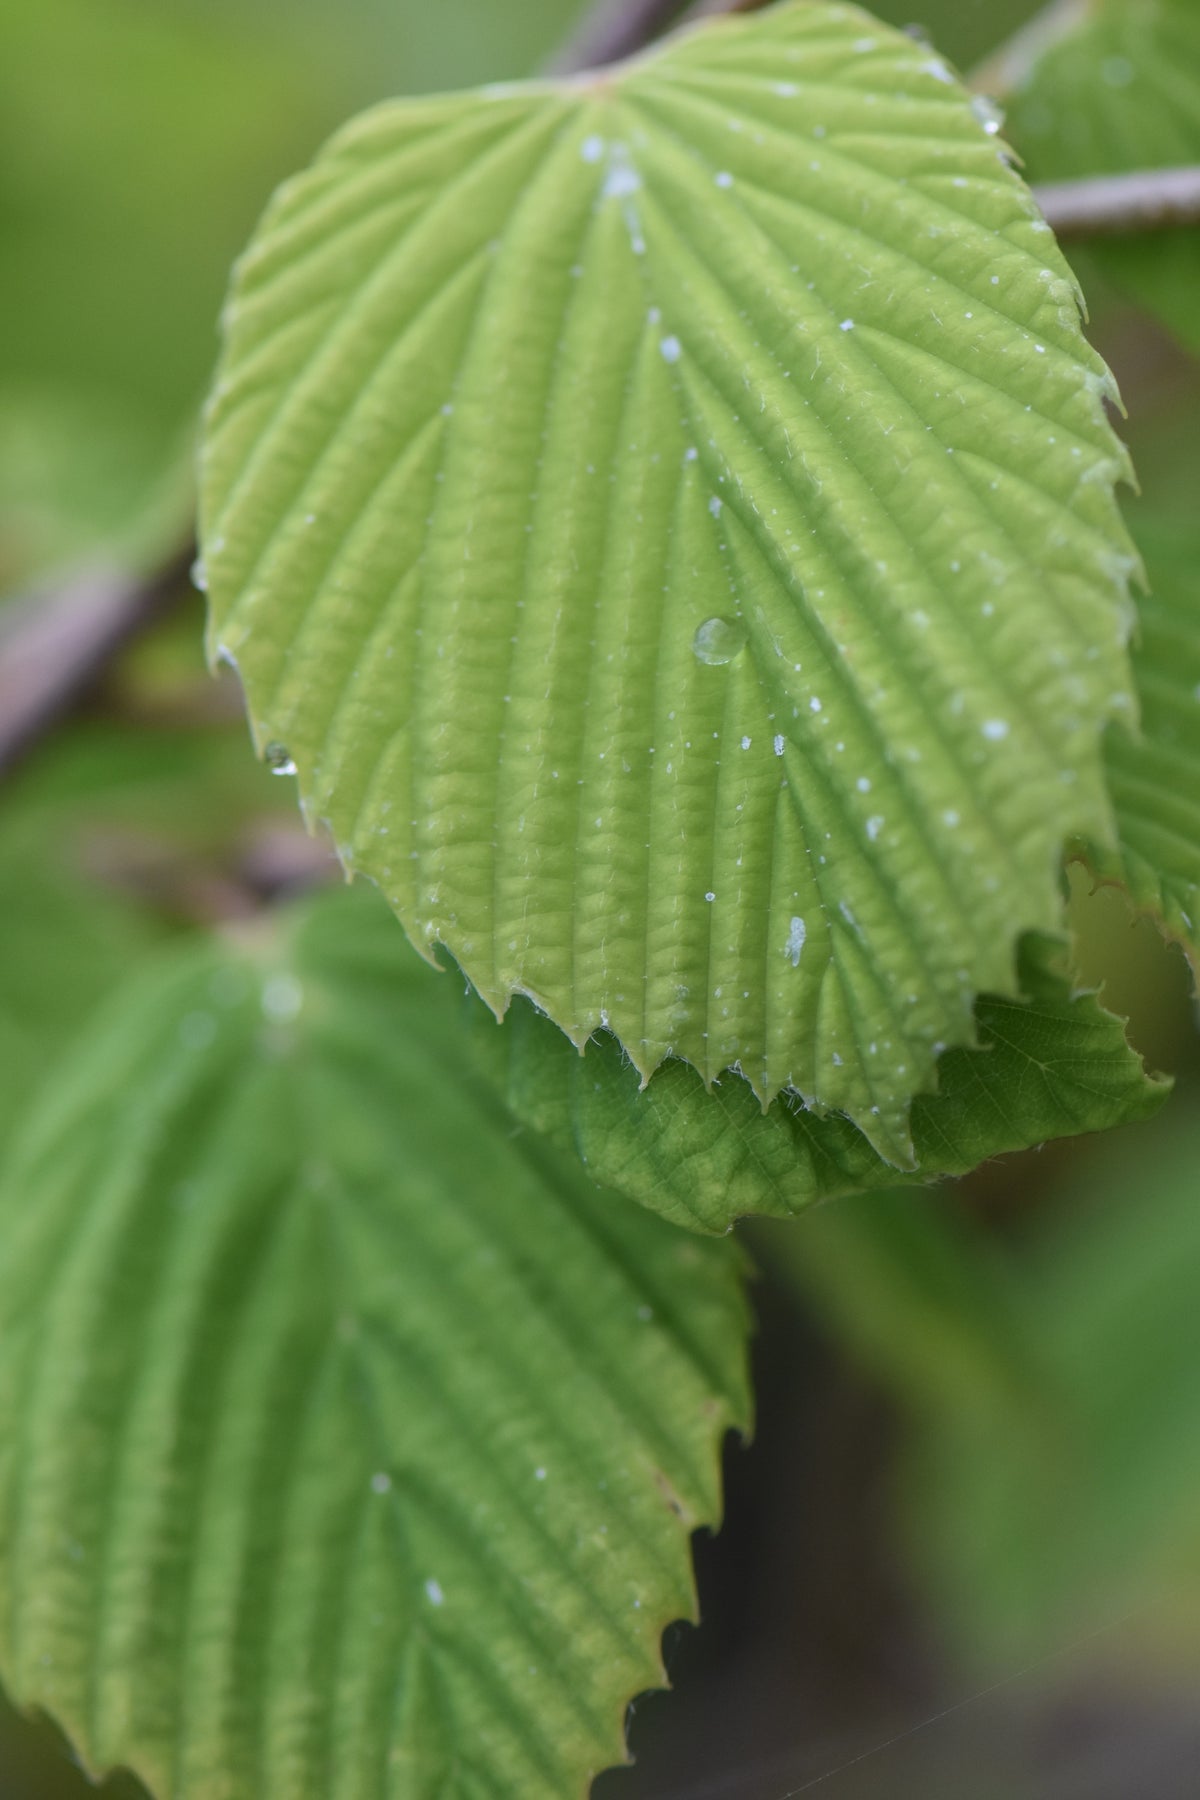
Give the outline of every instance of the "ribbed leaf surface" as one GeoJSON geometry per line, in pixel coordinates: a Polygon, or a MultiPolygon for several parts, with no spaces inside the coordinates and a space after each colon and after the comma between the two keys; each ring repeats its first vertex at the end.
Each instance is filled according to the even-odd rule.
{"type": "Polygon", "coordinates": [[[944,1045],[971,1041],[977,992],[1014,993],[1016,934],[1059,923],[1058,858],[1066,834],[1109,830],[1099,732],[1128,705],[1126,581],[1133,563],[1112,496],[1125,460],[1102,411],[1109,378],[1082,338],[1071,279],[1028,193],[939,59],[850,6],[794,3],[683,35],[652,56],[589,80],[386,106],[353,125],[274,204],[238,274],[204,456],[204,538],[212,601],[212,648],[241,667],[260,744],[296,764],[308,813],[328,820],[344,861],[376,878],[419,946],[446,945],[493,1008],[527,993],[578,1043],[607,1026],[644,1075],[673,1053],[711,1079],[737,1065],[765,1101],[784,1087],[847,1114],[892,1161],[911,1161],[908,1112],[944,1045]]]}
{"type": "Polygon", "coordinates": [[[424,998],[435,983],[387,919],[390,957],[355,939],[336,904],[280,943],[229,954],[188,952],[130,995],[65,1066],[6,1171],[0,1205],[0,1667],[16,1700],[49,1709],[95,1769],[126,1763],[164,1800],[558,1800],[585,1793],[588,1774],[621,1757],[623,1703],[662,1678],[659,1636],[669,1618],[694,1610],[686,1533],[719,1513],[717,1449],[726,1426],[747,1416],[737,1250],[687,1236],[581,1178],[576,1164],[521,1130],[485,1087],[467,1085],[424,998]]]}
{"type": "MultiPolygon", "coordinates": [[[[1026,173],[1031,180],[1053,180],[1200,163],[1200,9],[1193,0],[1095,0],[1078,11],[1077,22],[1027,68],[1010,114],[1009,133],[1026,160],[1026,173]]],[[[1200,230],[1184,228],[1094,242],[1087,247],[1108,274],[1164,319],[1183,342],[1200,353],[1200,230]]]]}
{"type": "Polygon", "coordinates": [[[1121,847],[1118,855],[1093,847],[1089,858],[1097,872],[1126,886],[1137,906],[1155,915],[1169,935],[1181,943],[1195,968],[1200,971],[1200,522],[1187,526],[1156,524],[1139,531],[1152,590],[1140,604],[1141,628],[1134,662],[1143,726],[1138,736],[1114,729],[1108,744],[1109,779],[1120,830],[1121,847]]]}
{"type": "MultiPolygon", "coordinates": [[[[897,1186],[898,1174],[844,1116],[816,1116],[783,1095],[764,1113],[745,1081],[729,1074],[706,1096],[697,1072],[675,1060],[659,1071],[644,1092],[611,1037],[590,1044],[583,1058],[525,1002],[516,1002],[499,1032],[477,1000],[468,1007],[470,1042],[463,1047],[490,1073],[515,1115],[578,1153],[596,1180],[619,1188],[680,1224],[720,1232],[742,1214],[792,1215],[821,1200],[897,1186]]],[[[1048,1141],[1145,1119],[1159,1110],[1171,1084],[1148,1078],[1121,1025],[1092,995],[1074,992],[1060,945],[1032,938],[1022,946],[1021,985],[1026,998],[981,997],[977,1005],[979,1048],[949,1050],[940,1061],[938,1094],[918,1097],[911,1113],[918,1182],[965,1173],[992,1157],[1048,1141]]]]}

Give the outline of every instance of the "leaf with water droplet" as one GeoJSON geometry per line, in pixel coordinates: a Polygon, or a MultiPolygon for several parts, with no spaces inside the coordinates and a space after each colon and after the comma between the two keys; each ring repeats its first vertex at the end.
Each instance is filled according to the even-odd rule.
{"type": "Polygon", "coordinates": [[[445,944],[496,1011],[530,993],[579,1046],[604,1020],[645,1076],[673,1051],[711,1080],[736,1064],[765,1102],[784,1088],[851,1117],[896,1164],[911,1162],[910,1104],[934,1083],[939,1046],[972,1042],[978,992],[1017,993],[1020,932],[1060,926],[1062,843],[1079,833],[1112,836],[1100,738],[1129,695],[1127,580],[1135,562],[1112,493],[1127,463],[1103,409],[1110,378],[1082,337],[1071,278],[1028,194],[946,66],[900,32],[818,0],[684,32],[597,83],[543,84],[384,106],[353,125],[277,199],[238,270],[218,391],[209,413],[202,480],[213,639],[236,655],[259,735],[289,744],[309,815],[329,820],[348,861],[376,879],[420,948],[445,944]],[[746,643],[730,660],[708,661],[735,621],[746,643]],[[795,916],[808,931],[798,967],[783,952],[795,916]]]}
{"type": "Polygon", "coordinates": [[[998,101],[984,94],[974,94],[971,100],[971,109],[974,116],[988,135],[997,135],[1003,127],[1005,120],[1005,110],[998,101]]]}

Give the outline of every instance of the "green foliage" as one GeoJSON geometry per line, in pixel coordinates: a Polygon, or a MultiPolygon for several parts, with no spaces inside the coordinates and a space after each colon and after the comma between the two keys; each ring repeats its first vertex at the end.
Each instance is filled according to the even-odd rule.
{"type": "MultiPolygon", "coordinates": [[[[641,1092],[636,1073],[609,1036],[589,1045],[584,1058],[526,1002],[517,1001],[498,1030],[480,1002],[469,999],[470,1053],[485,1068],[516,1116],[578,1154],[596,1180],[620,1189],[681,1225],[720,1232],[745,1213],[788,1216],[822,1200],[896,1186],[897,1174],[847,1118],[811,1114],[790,1097],[778,1098],[765,1114],[746,1082],[730,1074],[706,1096],[698,1072],[677,1060],[666,1065],[641,1092]]],[[[966,1172],[994,1155],[1151,1116],[1167,1096],[1170,1084],[1148,1079],[1117,1021],[1091,996],[1073,992],[1061,948],[1047,940],[1028,939],[1022,947],[1020,1000],[986,996],[977,1003],[979,1048],[947,1050],[938,1064],[938,1094],[917,1097],[911,1118],[919,1181],[966,1172]]]]}
{"type": "Polygon", "coordinates": [[[0,0],[0,104],[5,146],[0,162],[0,587],[29,579],[48,564],[118,543],[131,558],[156,554],[162,534],[185,530],[194,414],[212,363],[215,318],[228,265],[268,189],[357,98],[355,86],[296,45],[296,34],[246,17],[219,19],[214,8],[129,0],[0,0]]]}
{"type": "Polygon", "coordinates": [[[394,928],[358,939],[336,899],[239,948],[180,951],[119,1002],[61,1069],[6,1168],[0,1203],[5,1256],[0,1278],[0,1658],[13,1695],[51,1708],[94,1769],[126,1763],[158,1792],[241,1800],[323,1794],[565,1797],[622,1752],[623,1703],[662,1676],[658,1638],[666,1621],[693,1608],[687,1532],[719,1514],[717,1450],[727,1425],[747,1422],[739,1255],[733,1246],[689,1238],[584,1181],[575,1164],[519,1128],[486,1086],[467,1082],[426,998],[431,981],[394,928]]]}
{"type": "Polygon", "coordinates": [[[381,108],[344,132],[307,175],[282,190],[239,273],[208,431],[203,512],[214,652],[237,659],[260,743],[295,761],[309,815],[329,820],[343,862],[376,878],[420,947],[445,944],[491,1006],[527,993],[578,1043],[607,1027],[644,1075],[673,1053],[712,1080],[736,1066],[766,1101],[783,1088],[846,1115],[889,1162],[912,1166],[909,1109],[944,1046],[972,1042],[978,992],[1017,995],[1016,937],[1061,923],[1058,857],[1069,834],[1109,835],[1100,729],[1129,705],[1126,580],[1134,561],[1111,492],[1126,465],[1102,410],[1108,377],[1082,338],[1070,276],[1022,184],[938,58],[852,8],[788,3],[750,21],[722,21],[598,82],[501,90],[381,108]]]}
{"type": "Polygon", "coordinates": [[[1200,558],[1200,537],[1194,528],[1183,531],[1164,530],[1153,538],[1151,557],[1153,592],[1141,607],[1142,634],[1135,665],[1142,704],[1140,735],[1114,734],[1110,747],[1110,780],[1121,826],[1124,856],[1121,871],[1135,903],[1159,915],[1169,932],[1180,939],[1194,962],[1200,954],[1200,558]]]}
{"type": "MultiPolygon", "coordinates": [[[[1136,1162],[1080,1186],[1054,1233],[1031,1201],[1051,1157],[1016,1164],[1023,1229],[1000,1240],[952,1193],[913,1190],[1011,1151],[1149,1118],[1168,1094],[1079,975],[1064,936],[1063,847],[1200,959],[1200,538],[1158,495],[1137,534],[1152,585],[1128,652],[1135,553],[1113,501],[1129,462],[1105,417],[1114,384],[1081,335],[1076,286],[994,128],[928,43],[829,0],[784,0],[756,19],[724,20],[601,76],[386,104],[353,124],[275,199],[235,278],[202,471],[213,650],[241,669],[258,742],[365,882],[262,919],[253,861],[291,804],[193,687],[192,621],[159,634],[3,798],[0,833],[0,1673],[18,1703],[51,1711],[92,1771],[125,1764],[163,1800],[561,1800],[622,1755],[624,1702],[662,1679],[661,1628],[695,1609],[687,1533],[720,1517],[719,1445],[749,1414],[739,1215],[774,1215],[750,1241],[917,1421],[900,1468],[923,1543],[910,1560],[976,1649],[1087,1623],[1163,1557],[1194,1554],[1195,1137],[1150,1181],[1136,1162]]],[[[171,503],[223,266],[265,183],[350,103],[525,66],[565,22],[569,4],[348,0],[332,31],[317,2],[0,0],[8,154],[0,171],[0,585],[101,540],[138,562],[171,503]]],[[[1092,0],[1021,66],[1010,131],[1031,180],[1200,158],[1200,15],[1183,0],[1092,0]]],[[[1103,269],[1198,347],[1194,233],[1099,246],[1103,269]]],[[[964,55],[985,11],[955,21],[964,55]]]]}
{"type": "MultiPolygon", "coordinates": [[[[1007,1295],[1007,1332],[996,1360],[1024,1376],[1037,1401],[1036,1419],[986,1406],[976,1391],[968,1404],[929,1410],[907,1476],[910,1538],[921,1541],[920,1569],[963,1639],[988,1666],[1062,1645],[1063,1635],[1106,1626],[1128,1612],[1161,1652],[1164,1634],[1194,1661],[1200,1653],[1196,1606],[1200,1559],[1195,1522],[1200,1479],[1200,1443],[1194,1428],[1200,1325],[1194,1298],[1200,1274],[1200,1209],[1196,1205],[1200,1132],[1194,1110],[1150,1138],[1097,1149],[1076,1171],[1046,1225],[1008,1269],[995,1271],[994,1292],[1007,1295]]],[[[961,1332],[972,1331],[972,1311],[964,1305],[957,1316],[961,1332]]],[[[972,1253],[978,1266],[983,1252],[977,1235],[972,1253]]]]}
{"type": "Polygon", "coordinates": [[[1184,526],[1164,523],[1139,529],[1145,549],[1151,589],[1140,605],[1140,636],[1133,660],[1140,701],[1140,731],[1135,736],[1123,730],[1112,732],[1107,748],[1110,786],[1120,829],[1120,853],[1094,849],[1089,859],[1098,875],[1124,884],[1136,906],[1158,918],[1167,934],[1182,944],[1194,967],[1200,966],[1200,520],[1184,526]]]}
{"type": "MultiPolygon", "coordinates": [[[[1009,118],[1010,136],[1022,153],[1030,180],[1053,180],[1200,163],[1200,10],[1193,0],[1096,0],[1064,13],[1064,29],[1021,71],[1009,118]]],[[[1183,343],[1200,352],[1200,232],[1182,229],[1093,242],[1086,247],[1086,258],[1166,321],[1183,343]]]]}
{"type": "Polygon", "coordinates": [[[158,935],[150,922],[112,895],[101,893],[61,856],[40,857],[45,848],[23,821],[0,821],[0,919],[3,923],[3,955],[0,959],[0,1147],[5,1142],[40,1081],[47,1077],[80,1021],[130,972],[158,935]]]}

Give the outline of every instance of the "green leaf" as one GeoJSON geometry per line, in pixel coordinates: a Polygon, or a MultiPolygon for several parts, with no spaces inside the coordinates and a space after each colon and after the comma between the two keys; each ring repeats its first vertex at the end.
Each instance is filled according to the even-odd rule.
{"type": "MultiPolygon", "coordinates": [[[[1009,1349],[1010,1366],[1038,1369],[1037,1406],[1021,1413],[958,1405],[925,1406],[924,1431],[909,1454],[907,1506],[911,1536],[943,1616],[987,1668],[1007,1669],[1124,1619],[1156,1655],[1166,1651],[1174,1668],[1200,1654],[1200,1565],[1196,1529],[1200,1482],[1200,1442],[1195,1429],[1200,1326],[1195,1297],[1200,1274],[1200,1208],[1196,1206],[1200,1124],[1194,1111],[1165,1119],[1150,1139],[1095,1147],[1008,1267],[1008,1288],[1020,1296],[1019,1333],[1009,1349]]],[[[974,1253],[984,1275],[992,1249],[978,1240],[974,1253]]]]}
{"type": "Polygon", "coordinates": [[[941,61],[852,7],[786,3],[752,20],[721,20],[601,78],[385,106],[353,125],[274,204],[237,276],[203,462],[203,512],[214,652],[239,664],[260,746],[295,762],[309,816],[328,820],[344,863],[375,878],[422,949],[444,944],[495,1011],[526,993],[578,1043],[607,1027],[643,1075],[673,1053],[711,1080],[738,1066],[764,1101],[784,1088],[849,1116],[889,1161],[911,1164],[910,1100],[931,1084],[940,1046],[972,1042],[977,993],[1017,994],[1016,937],[1060,925],[1059,852],[1071,832],[1109,833],[1100,730],[1129,705],[1127,579],[1134,562],[1112,495],[1126,462],[1102,410],[1110,379],[1081,336],[1072,280],[1027,192],[941,61]]]}
{"type": "Polygon", "coordinates": [[[1181,525],[1158,520],[1139,527],[1139,540],[1146,555],[1151,591],[1140,603],[1141,631],[1133,658],[1140,703],[1140,732],[1113,729],[1107,744],[1109,780],[1120,831],[1119,850],[1088,844],[1085,857],[1094,874],[1124,884],[1138,908],[1154,916],[1169,937],[1180,943],[1196,971],[1200,972],[1200,526],[1194,521],[1181,525]]]}
{"type": "MultiPolygon", "coordinates": [[[[498,1032],[479,1002],[468,1003],[469,1051],[501,1089],[514,1115],[578,1153],[596,1180],[619,1188],[679,1224],[720,1232],[743,1214],[790,1216],[821,1200],[896,1186],[897,1173],[845,1117],[815,1115],[783,1096],[764,1113],[746,1081],[727,1075],[706,1097],[698,1072],[675,1060],[658,1071],[644,1091],[611,1036],[589,1044],[584,1058],[526,1002],[519,1001],[498,1032]]],[[[1048,1141],[1149,1118],[1170,1093],[1170,1082],[1148,1078],[1121,1025],[1092,995],[1073,992],[1060,946],[1032,937],[1022,944],[1021,983],[1026,999],[985,996],[976,1003],[979,1049],[949,1049],[938,1064],[939,1092],[915,1101],[911,1126],[917,1162],[913,1182],[964,1174],[991,1157],[1048,1141]]]]}
{"type": "Polygon", "coordinates": [[[47,823],[43,811],[23,803],[20,789],[15,802],[6,794],[0,815],[0,1149],[23,1118],[33,1092],[57,1062],[85,1018],[123,980],[127,979],[162,936],[161,926],[136,907],[85,878],[69,845],[47,823]]]}
{"type": "MultiPolygon", "coordinates": [[[[1200,11],[1192,0],[1096,0],[1065,14],[1065,32],[1050,36],[1044,53],[1017,65],[1018,85],[1009,114],[1009,135],[1024,157],[1029,180],[1045,181],[1200,163],[1200,11]]],[[[1088,243],[1086,253],[1108,277],[1165,320],[1183,343],[1200,354],[1200,232],[1187,227],[1088,243]]]]}
{"type": "Polygon", "coordinates": [[[687,1531],[719,1514],[718,1450],[726,1428],[748,1418],[739,1252],[688,1236],[584,1180],[575,1164],[518,1127],[484,1084],[464,1085],[427,994],[434,984],[388,919],[394,958],[364,963],[338,903],[266,940],[181,955],[124,998],[58,1073],[5,1172],[0,1203],[0,1666],[15,1700],[53,1713],[94,1770],[125,1763],[157,1794],[183,1800],[409,1799],[563,1800],[623,1753],[622,1708],[633,1693],[662,1680],[659,1637],[667,1620],[694,1610],[687,1531]]]}

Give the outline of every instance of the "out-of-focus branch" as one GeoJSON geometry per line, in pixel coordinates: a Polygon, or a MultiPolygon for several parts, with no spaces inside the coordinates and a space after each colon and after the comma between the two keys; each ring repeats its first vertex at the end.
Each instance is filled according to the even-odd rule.
{"type": "Polygon", "coordinates": [[[1200,225],[1200,165],[1138,171],[1038,186],[1033,189],[1048,223],[1060,239],[1139,233],[1181,226],[1200,225]]]}
{"type": "Polygon", "coordinates": [[[696,0],[688,7],[683,0],[595,0],[579,26],[561,52],[550,62],[550,74],[573,75],[614,63],[639,52],[676,21],[688,23],[719,14],[757,10],[766,0],[696,0]]]}
{"type": "Polygon", "coordinates": [[[684,22],[688,23],[723,14],[744,13],[760,10],[769,0],[694,0],[684,15],[684,22]]]}
{"type": "Polygon", "coordinates": [[[56,590],[10,602],[0,614],[0,774],[6,773],[88,689],[126,643],[162,615],[184,591],[194,551],[190,544],[150,578],[133,582],[126,573],[98,570],[82,573],[56,590]]]}
{"type": "Polygon", "coordinates": [[[575,32],[548,65],[552,75],[573,75],[620,60],[644,47],[672,23],[680,11],[681,0],[594,0],[575,32]]]}

